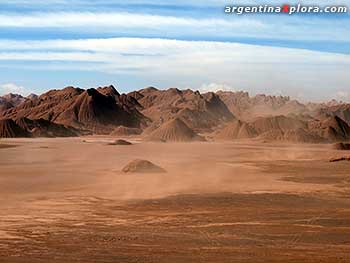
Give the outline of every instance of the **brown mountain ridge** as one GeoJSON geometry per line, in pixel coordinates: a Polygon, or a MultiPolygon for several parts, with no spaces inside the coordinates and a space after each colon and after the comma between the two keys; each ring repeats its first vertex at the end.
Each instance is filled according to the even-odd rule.
{"type": "Polygon", "coordinates": [[[222,140],[253,139],[287,141],[302,143],[345,142],[350,140],[350,105],[333,101],[329,103],[310,103],[304,104],[283,96],[272,96],[261,94],[252,97],[246,92],[229,92],[225,91],[202,93],[188,89],[184,90],[173,88],[162,90],[152,87],[141,89],[122,95],[114,86],[110,86],[86,89],[67,87],[61,90],[51,90],[39,96],[31,95],[26,97],[12,94],[0,97],[0,118],[2,122],[2,132],[1,137],[51,137],[74,136],[89,134],[110,134],[114,136],[141,136],[157,140],[176,141],[190,141],[204,138],[197,134],[211,134],[212,138],[222,140]]]}

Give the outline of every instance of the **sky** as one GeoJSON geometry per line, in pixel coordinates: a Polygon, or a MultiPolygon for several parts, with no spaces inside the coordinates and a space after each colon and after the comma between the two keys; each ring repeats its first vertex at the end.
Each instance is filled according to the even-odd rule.
{"type": "Polygon", "coordinates": [[[332,99],[350,102],[350,13],[338,14],[225,14],[224,10],[226,5],[261,5],[304,4],[321,6],[330,5],[343,5],[350,8],[350,0],[286,0],[238,0],[234,1],[212,0],[203,1],[195,0],[130,0],[126,1],[108,0],[0,0],[0,95],[11,92],[26,95],[33,93],[40,94],[50,89],[59,89],[69,85],[86,88],[113,84],[121,93],[152,86],[164,89],[174,87],[182,89],[189,88],[202,91],[233,90],[244,90],[253,95],[259,93],[290,96],[301,101],[328,101],[332,99]]]}

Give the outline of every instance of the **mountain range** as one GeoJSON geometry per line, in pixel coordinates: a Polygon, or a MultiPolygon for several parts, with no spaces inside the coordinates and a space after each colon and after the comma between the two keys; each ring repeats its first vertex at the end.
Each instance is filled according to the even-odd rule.
{"type": "Polygon", "coordinates": [[[26,97],[15,94],[10,94],[0,97],[0,137],[50,137],[77,136],[89,134],[135,135],[140,133],[147,138],[169,139],[175,141],[187,141],[205,137],[216,140],[254,139],[268,141],[288,141],[298,143],[321,143],[345,141],[350,140],[350,104],[333,101],[326,103],[302,103],[285,96],[272,96],[261,94],[252,97],[246,92],[238,92],[224,91],[202,93],[188,89],[184,90],[173,88],[165,90],[150,87],[138,90],[125,94],[121,94],[112,86],[85,89],[69,87],[58,90],[51,90],[38,96],[33,94],[26,97]]]}

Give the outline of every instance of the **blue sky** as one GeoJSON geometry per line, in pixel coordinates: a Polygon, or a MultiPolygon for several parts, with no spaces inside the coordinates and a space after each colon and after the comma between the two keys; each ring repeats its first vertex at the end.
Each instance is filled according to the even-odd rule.
{"type": "MultiPolygon", "coordinates": [[[[247,15],[225,14],[223,10],[226,5],[241,4],[282,4],[286,1],[266,1],[242,0],[234,1],[210,0],[206,1],[186,0],[169,1],[131,0],[127,1],[105,0],[96,1],[80,0],[54,0],[50,1],[36,0],[1,0],[0,5],[0,93],[14,92],[26,94],[31,93],[41,93],[49,89],[72,85],[85,88],[103,85],[114,84],[120,91],[125,92],[151,85],[161,88],[173,87],[198,89],[203,91],[220,89],[233,90],[246,90],[252,94],[261,93],[290,95],[301,100],[329,100],[334,98],[339,100],[350,101],[350,14],[322,14],[284,15],[251,14],[247,15]]],[[[324,0],[295,1],[291,0],[290,4],[306,2],[313,5],[341,5],[350,6],[350,1],[324,0]]]]}

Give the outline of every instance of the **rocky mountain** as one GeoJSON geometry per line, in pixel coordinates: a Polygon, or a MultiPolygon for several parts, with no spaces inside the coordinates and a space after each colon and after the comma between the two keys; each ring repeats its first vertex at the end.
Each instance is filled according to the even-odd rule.
{"type": "Polygon", "coordinates": [[[288,117],[281,115],[282,116],[259,117],[252,121],[246,122],[239,120],[230,123],[222,129],[220,129],[214,134],[214,138],[217,139],[231,140],[249,138],[256,138],[266,141],[282,141],[298,143],[319,143],[349,141],[350,139],[350,128],[347,123],[337,116],[320,119],[305,119],[302,117],[288,117]]]}
{"type": "Polygon", "coordinates": [[[4,111],[6,110],[17,106],[27,100],[26,99],[26,98],[18,94],[14,94],[10,93],[9,94],[1,96],[0,97],[0,112],[4,111]]]}
{"type": "Polygon", "coordinates": [[[166,122],[147,136],[147,140],[160,141],[185,142],[194,141],[204,141],[204,138],[200,136],[196,133],[190,128],[179,118],[175,118],[166,122]]]}
{"type": "Polygon", "coordinates": [[[320,143],[327,142],[328,140],[318,135],[308,131],[302,128],[296,128],[298,129],[282,130],[270,130],[259,135],[258,139],[266,140],[271,141],[281,141],[285,142],[302,143],[320,143]]]}
{"type": "Polygon", "coordinates": [[[35,99],[29,99],[15,107],[11,108],[0,113],[0,118],[15,119],[25,117],[32,120],[43,119],[51,122],[73,127],[77,129],[88,130],[94,133],[110,133],[116,127],[121,125],[131,127],[140,127],[146,124],[146,119],[137,109],[130,106],[119,99],[121,95],[115,91],[114,87],[103,88],[99,89],[90,89],[84,90],[79,88],[67,87],[61,90],[52,90],[45,93],[35,99]],[[117,93],[112,95],[107,93],[108,90],[117,93]]]}
{"type": "Polygon", "coordinates": [[[232,140],[252,138],[267,140],[284,141],[306,143],[341,142],[350,141],[350,105],[335,101],[331,101],[327,103],[310,103],[304,104],[286,97],[280,96],[257,95],[252,97],[246,92],[229,92],[225,91],[202,93],[188,89],[184,90],[173,88],[165,90],[150,87],[125,94],[121,94],[112,86],[84,89],[69,87],[59,90],[51,90],[39,96],[32,94],[26,97],[14,94],[10,94],[0,97],[0,120],[2,120],[2,137],[16,137],[20,136],[49,137],[76,136],[82,134],[109,134],[116,136],[140,135],[157,140],[180,141],[188,141],[203,139],[197,133],[211,133],[210,137],[220,140],[232,140]]]}
{"type": "Polygon", "coordinates": [[[217,139],[227,140],[242,139],[252,138],[257,137],[258,133],[252,125],[248,123],[244,122],[240,120],[236,120],[234,121],[229,123],[222,129],[216,132],[215,137],[217,139]]]}
{"type": "Polygon", "coordinates": [[[35,94],[32,93],[30,94],[25,98],[31,100],[36,100],[39,96],[35,94]]]}
{"type": "Polygon", "coordinates": [[[316,110],[316,114],[314,115],[321,116],[331,116],[335,117],[335,116],[340,118],[346,122],[350,125],[350,104],[335,104],[337,105],[328,106],[324,106],[316,110]]]}
{"type": "Polygon", "coordinates": [[[310,132],[311,131],[315,134],[316,134],[324,138],[328,141],[332,142],[333,141],[346,141],[350,140],[350,126],[344,120],[337,116],[332,116],[327,118],[319,120],[311,121],[308,124],[310,132]]]}
{"type": "Polygon", "coordinates": [[[308,112],[309,110],[305,105],[295,100],[291,100],[289,97],[279,96],[270,96],[262,94],[257,95],[253,97],[249,96],[248,92],[241,92],[220,91],[216,93],[226,105],[229,109],[237,118],[242,120],[249,121],[257,117],[275,116],[279,115],[300,114],[308,112]]]}
{"type": "Polygon", "coordinates": [[[51,122],[47,120],[43,119],[32,120],[25,117],[23,117],[15,120],[16,124],[28,132],[29,132],[32,137],[74,137],[79,135],[79,131],[71,127],[64,126],[64,125],[51,122]]]}
{"type": "Polygon", "coordinates": [[[26,130],[20,127],[16,122],[11,119],[3,119],[1,120],[0,121],[0,138],[9,138],[26,137],[30,137],[30,133],[26,130]]]}
{"type": "Polygon", "coordinates": [[[307,124],[304,122],[296,118],[288,117],[281,115],[277,116],[265,117],[259,117],[250,123],[259,134],[272,130],[279,130],[283,131],[290,130],[295,130],[301,128],[306,128],[307,124]]]}
{"type": "Polygon", "coordinates": [[[212,93],[201,94],[197,91],[187,90],[181,90],[173,88],[166,90],[159,90],[153,87],[149,87],[138,91],[127,94],[139,102],[141,111],[146,116],[159,126],[166,121],[176,118],[181,119],[187,126],[196,131],[209,130],[223,122],[231,121],[235,118],[220,98],[216,94],[212,93]]]}

